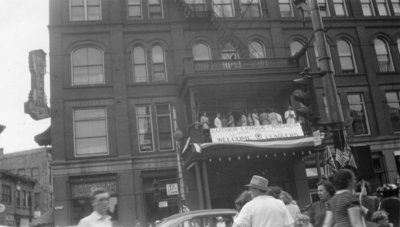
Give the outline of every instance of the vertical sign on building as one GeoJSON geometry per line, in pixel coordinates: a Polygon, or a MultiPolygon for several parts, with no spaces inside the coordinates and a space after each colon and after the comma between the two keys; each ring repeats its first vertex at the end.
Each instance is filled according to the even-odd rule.
{"type": "Polygon", "coordinates": [[[50,117],[50,110],[47,104],[47,100],[46,95],[44,89],[44,77],[46,70],[46,53],[42,49],[38,50],[34,50],[29,52],[29,68],[31,75],[31,88],[28,101],[24,105],[24,109],[25,113],[29,114],[34,120],[39,120],[50,117]]]}

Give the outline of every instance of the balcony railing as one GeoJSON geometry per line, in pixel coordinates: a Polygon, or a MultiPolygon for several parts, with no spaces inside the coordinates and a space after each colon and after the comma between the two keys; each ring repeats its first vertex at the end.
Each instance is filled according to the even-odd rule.
{"type": "Polygon", "coordinates": [[[194,72],[200,72],[215,71],[217,70],[222,71],[238,70],[261,69],[285,68],[290,67],[297,67],[297,63],[289,60],[288,58],[259,58],[257,59],[240,59],[218,60],[207,60],[193,61],[193,68],[194,72]]]}

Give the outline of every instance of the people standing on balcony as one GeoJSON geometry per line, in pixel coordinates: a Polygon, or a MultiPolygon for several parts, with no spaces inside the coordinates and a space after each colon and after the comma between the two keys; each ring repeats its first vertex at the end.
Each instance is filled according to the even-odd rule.
{"type": "Polygon", "coordinates": [[[200,119],[200,124],[202,125],[202,129],[204,130],[208,130],[210,127],[209,128],[210,123],[209,119],[207,115],[207,113],[208,112],[204,111],[200,119]]]}
{"type": "Polygon", "coordinates": [[[254,109],[251,115],[255,126],[259,126],[260,124],[260,122],[257,110],[255,109],[254,109]]]}
{"type": "Polygon", "coordinates": [[[229,112],[228,117],[228,127],[235,127],[236,125],[235,124],[235,120],[233,115],[232,112],[229,112]]]}
{"type": "Polygon", "coordinates": [[[248,113],[247,118],[247,125],[249,126],[253,126],[254,124],[254,123],[251,113],[248,113]]]}
{"type": "Polygon", "coordinates": [[[259,117],[261,122],[261,125],[268,125],[269,123],[268,116],[268,112],[264,109],[263,108],[262,112],[261,112],[259,117]]]}
{"type": "Polygon", "coordinates": [[[221,119],[221,114],[217,112],[216,117],[214,119],[214,126],[217,128],[222,128],[222,123],[220,117],[221,119]]]}
{"type": "Polygon", "coordinates": [[[228,120],[225,114],[222,114],[221,119],[222,128],[223,127],[228,127],[228,120]]]}
{"type": "Polygon", "coordinates": [[[286,110],[284,114],[285,122],[288,124],[294,124],[295,122],[296,115],[293,109],[292,110],[292,106],[289,105],[288,108],[287,112],[286,110]]]}
{"type": "Polygon", "coordinates": [[[241,117],[238,122],[238,126],[245,127],[243,126],[247,126],[247,118],[245,114],[243,113],[242,112],[241,117]]]}
{"type": "Polygon", "coordinates": [[[277,113],[272,110],[270,110],[268,115],[268,119],[270,123],[270,124],[274,125],[278,124],[282,124],[282,119],[281,115],[277,113]]]}

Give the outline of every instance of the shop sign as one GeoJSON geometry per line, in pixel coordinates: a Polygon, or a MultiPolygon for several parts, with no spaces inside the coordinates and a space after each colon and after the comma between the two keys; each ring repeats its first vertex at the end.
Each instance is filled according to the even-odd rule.
{"type": "Polygon", "coordinates": [[[322,139],[321,134],[319,130],[317,130],[313,132],[314,145],[317,146],[321,145],[322,143],[322,139]]]}
{"type": "Polygon", "coordinates": [[[159,208],[163,208],[168,207],[168,202],[166,201],[162,201],[158,203],[159,207],[159,208]]]}
{"type": "Polygon", "coordinates": [[[84,183],[80,184],[73,184],[71,185],[72,189],[72,197],[76,198],[77,197],[85,197],[89,196],[93,188],[103,188],[111,194],[116,194],[117,192],[117,188],[116,181],[105,181],[103,182],[84,183]]]}
{"type": "Polygon", "coordinates": [[[167,196],[178,195],[179,193],[178,188],[178,184],[176,183],[172,183],[174,184],[166,184],[166,190],[167,196]]]}
{"type": "Polygon", "coordinates": [[[29,67],[31,75],[31,89],[29,95],[28,101],[24,105],[24,109],[25,113],[29,114],[34,120],[39,120],[50,117],[50,109],[47,104],[47,100],[46,95],[44,89],[44,76],[46,72],[46,53],[42,50],[35,50],[29,52],[29,67]]]}
{"type": "Polygon", "coordinates": [[[285,124],[269,125],[251,126],[235,127],[213,128],[210,129],[211,137],[213,143],[222,143],[250,141],[260,140],[277,139],[289,138],[305,136],[299,122],[294,124],[285,124]]]}

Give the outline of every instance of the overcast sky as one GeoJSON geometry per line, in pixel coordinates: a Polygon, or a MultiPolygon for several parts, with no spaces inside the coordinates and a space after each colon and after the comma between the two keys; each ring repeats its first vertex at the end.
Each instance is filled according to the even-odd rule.
{"type": "MultiPolygon", "coordinates": [[[[50,124],[50,119],[35,121],[28,115],[24,113],[24,104],[28,99],[30,88],[30,82],[31,76],[29,71],[28,60],[29,51],[39,49],[43,49],[47,54],[47,61],[48,61],[49,46],[48,19],[48,4],[49,0],[0,0],[0,87],[0,124],[5,125],[6,129],[0,134],[0,148],[4,148],[4,152],[7,153],[37,148],[39,147],[34,141],[34,136],[44,131],[50,124]]],[[[45,74],[45,91],[48,98],[50,97],[49,88],[49,74],[45,74]]],[[[47,63],[47,71],[49,71],[49,64],[47,63]]]]}

